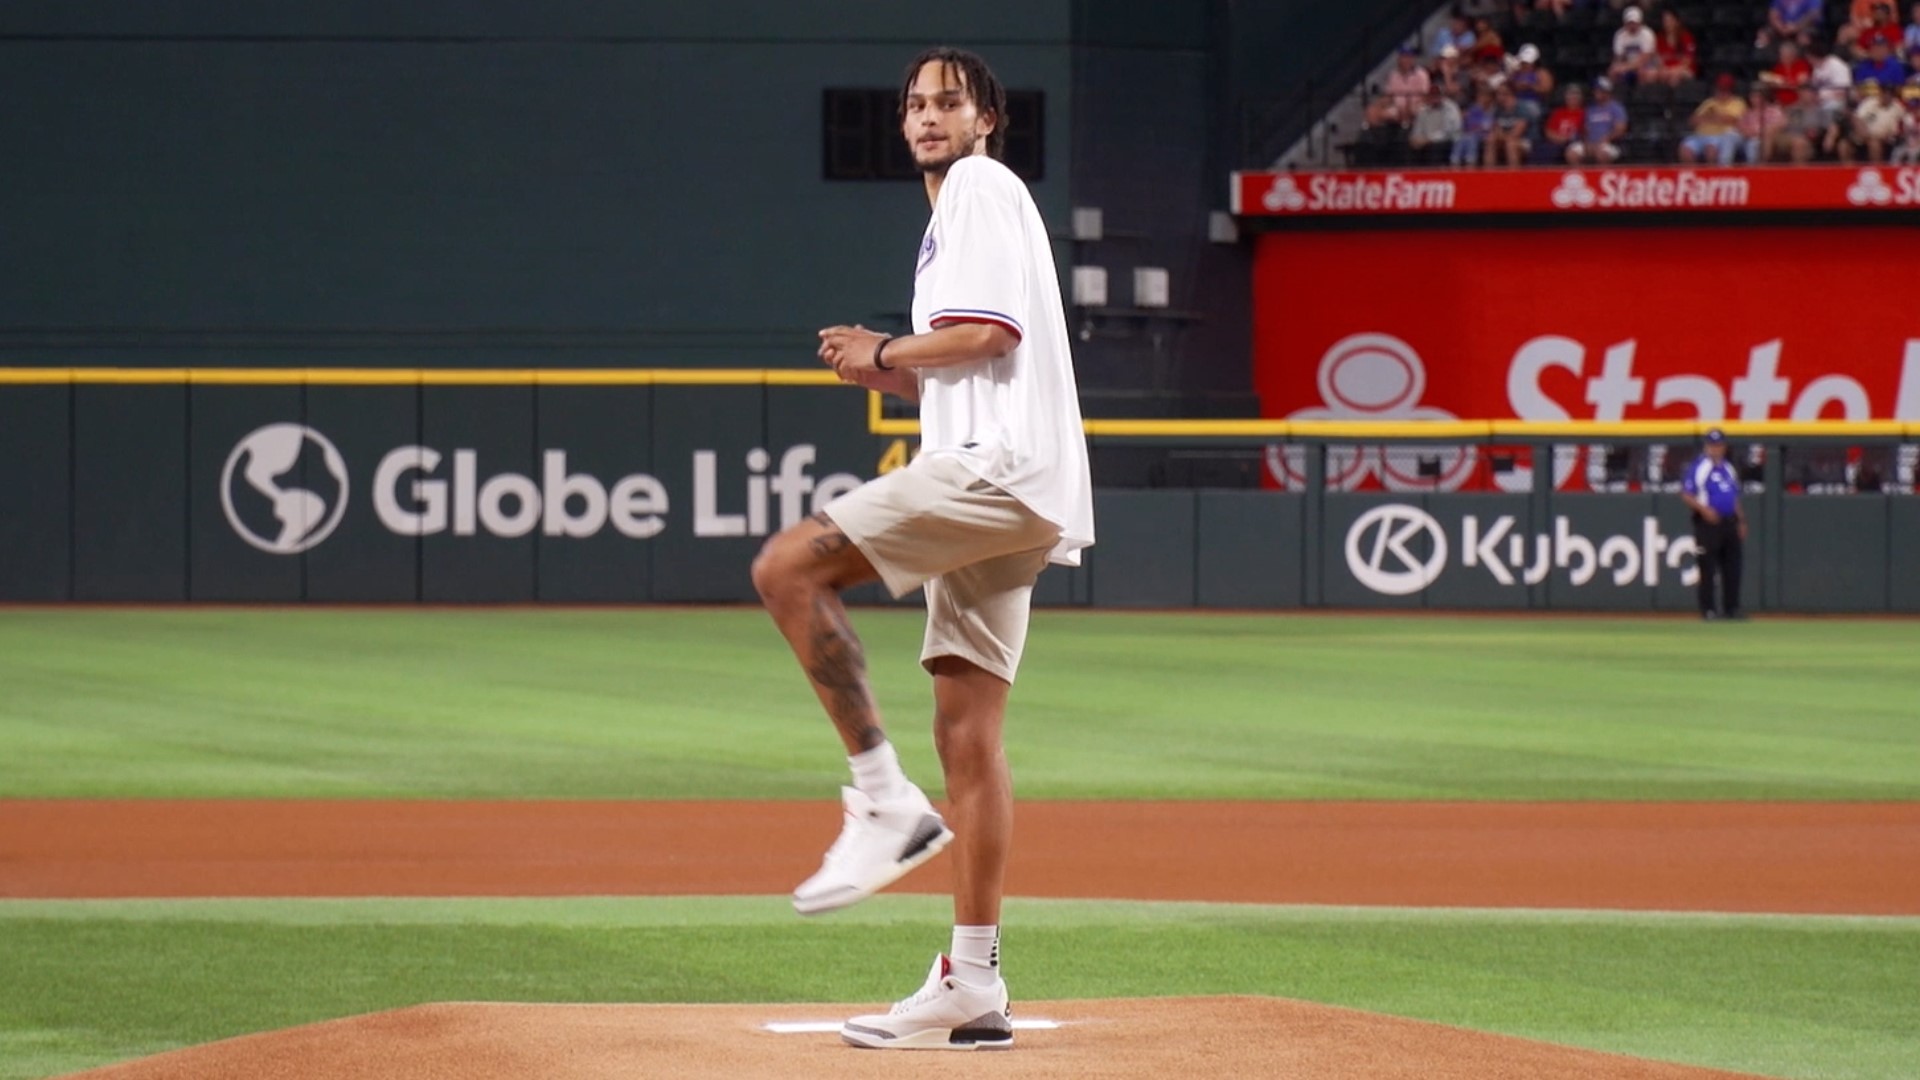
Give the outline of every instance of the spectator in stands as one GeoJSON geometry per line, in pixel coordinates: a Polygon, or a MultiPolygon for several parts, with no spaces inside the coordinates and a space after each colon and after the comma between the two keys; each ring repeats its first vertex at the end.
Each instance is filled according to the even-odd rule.
{"type": "Polygon", "coordinates": [[[1856,52],[1869,53],[1874,43],[1884,41],[1892,55],[1898,55],[1902,53],[1903,32],[1895,16],[1893,4],[1888,0],[1878,0],[1873,7],[1873,21],[1859,33],[1855,43],[1856,52]]]}
{"type": "Polygon", "coordinates": [[[1584,6],[1584,0],[1578,3],[1574,0],[1535,0],[1535,10],[1552,12],[1558,21],[1564,22],[1569,10],[1577,6],[1584,6]]]}
{"type": "Polygon", "coordinates": [[[1476,94],[1481,89],[1496,90],[1499,84],[1505,82],[1504,67],[1501,59],[1482,59],[1473,62],[1468,73],[1476,94]]]}
{"type": "Polygon", "coordinates": [[[1441,87],[1436,85],[1431,87],[1423,105],[1413,120],[1409,134],[1409,143],[1415,164],[1436,165],[1448,160],[1453,142],[1460,137],[1463,126],[1463,118],[1458,104],[1444,93],[1441,87]]]}
{"type": "MultiPolygon", "coordinates": [[[[1797,164],[1804,164],[1813,160],[1829,133],[1837,131],[1837,125],[1828,124],[1819,109],[1810,102],[1790,108],[1781,106],[1786,121],[1773,143],[1775,161],[1787,161],[1797,164]]],[[[1778,91],[1774,90],[1775,99],[1777,104],[1778,91]]]]}
{"type": "Polygon", "coordinates": [[[1910,56],[1915,52],[1920,50],[1920,2],[1915,2],[1911,8],[1909,21],[1904,31],[1903,38],[1902,53],[1910,56]]]}
{"type": "Polygon", "coordinates": [[[1761,74],[1761,80],[1776,88],[1778,99],[1783,108],[1791,110],[1799,103],[1801,95],[1800,90],[1811,83],[1812,66],[1801,53],[1797,44],[1791,41],[1782,41],[1779,46],[1778,58],[1774,67],[1761,74]]]}
{"type": "Polygon", "coordinates": [[[1794,41],[1801,45],[1807,44],[1817,31],[1822,17],[1822,6],[1820,0],[1771,0],[1766,23],[1759,32],[1755,43],[1760,47],[1768,47],[1780,41],[1794,41]]]}
{"type": "Polygon", "coordinates": [[[1901,129],[1900,141],[1889,156],[1890,163],[1904,165],[1920,165],[1920,86],[1909,86],[1902,89],[1902,96],[1905,106],[1901,129]]]}
{"type": "Polygon", "coordinates": [[[1457,103],[1471,99],[1472,79],[1461,63],[1460,52],[1456,47],[1450,45],[1443,48],[1436,64],[1429,74],[1431,84],[1439,89],[1449,98],[1457,103]]]}
{"type": "Polygon", "coordinates": [[[1642,70],[1642,79],[1671,86],[1697,77],[1697,46],[1694,36],[1684,25],[1675,11],[1670,8],[1661,12],[1661,27],[1656,40],[1657,63],[1647,65],[1642,70]]]}
{"type": "Polygon", "coordinates": [[[1605,165],[1614,163],[1620,156],[1619,142],[1625,135],[1628,125],[1628,115],[1624,108],[1612,95],[1612,82],[1603,76],[1594,82],[1593,100],[1587,104],[1581,140],[1569,146],[1568,161],[1574,164],[1590,162],[1605,165]]]}
{"type": "Polygon", "coordinates": [[[1920,46],[1916,46],[1907,53],[1906,61],[1907,77],[1907,85],[1920,85],[1920,46]]]}
{"type": "Polygon", "coordinates": [[[1860,82],[1861,100],[1854,113],[1850,136],[1839,143],[1842,160],[1851,162],[1859,152],[1864,152],[1868,161],[1875,164],[1885,161],[1888,151],[1898,144],[1906,112],[1901,103],[1875,80],[1867,79],[1860,82]]]}
{"type": "Polygon", "coordinates": [[[1737,82],[1733,75],[1723,72],[1715,79],[1715,92],[1696,108],[1691,119],[1692,133],[1681,142],[1679,156],[1683,163],[1733,164],[1742,141],[1739,127],[1748,106],[1737,94],[1737,82]]]}
{"type": "Polygon", "coordinates": [[[1409,45],[1401,48],[1396,56],[1394,69],[1386,75],[1384,92],[1370,103],[1366,118],[1367,124],[1373,127],[1402,126],[1409,124],[1420,103],[1426,96],[1431,84],[1429,73],[1418,64],[1418,52],[1409,45]]]}
{"type": "Polygon", "coordinates": [[[1756,84],[1750,89],[1747,110],[1742,116],[1739,128],[1746,162],[1757,165],[1790,156],[1782,140],[1787,124],[1787,116],[1770,89],[1756,84]]]}
{"type": "Polygon", "coordinates": [[[1463,114],[1461,135],[1455,140],[1450,155],[1450,164],[1456,167],[1472,166],[1479,163],[1492,131],[1496,109],[1493,90],[1483,86],[1476,91],[1475,100],[1463,114]]]}
{"type": "Polygon", "coordinates": [[[1607,77],[1616,80],[1634,81],[1643,67],[1657,58],[1657,41],[1653,32],[1645,25],[1641,8],[1637,6],[1629,6],[1623,13],[1623,25],[1615,34],[1613,44],[1613,58],[1607,77]]]}
{"type": "Polygon", "coordinates": [[[1531,147],[1531,122],[1510,85],[1503,83],[1495,89],[1495,109],[1493,117],[1493,130],[1487,138],[1484,150],[1484,162],[1490,167],[1500,165],[1515,168],[1520,166],[1531,147]]]}
{"type": "Polygon", "coordinates": [[[1836,50],[1855,58],[1864,55],[1865,50],[1857,45],[1858,38],[1875,23],[1875,8],[1888,0],[1852,0],[1848,20],[1838,28],[1835,34],[1836,50]]]}
{"type": "Polygon", "coordinates": [[[1452,47],[1458,55],[1470,52],[1475,44],[1476,36],[1469,18],[1463,10],[1456,8],[1450,14],[1448,25],[1437,32],[1431,44],[1431,51],[1436,59],[1442,56],[1447,48],[1452,47]]]}
{"type": "Polygon", "coordinates": [[[1883,39],[1877,38],[1871,43],[1867,58],[1856,63],[1853,74],[1856,85],[1864,85],[1869,79],[1890,90],[1905,84],[1908,73],[1904,64],[1891,54],[1891,46],[1883,39]]]}
{"type": "Polygon", "coordinates": [[[1816,36],[1808,46],[1811,63],[1810,85],[1815,91],[1820,108],[1826,113],[1826,122],[1831,123],[1848,113],[1853,76],[1851,67],[1832,51],[1824,39],[1816,36]]]}
{"type": "Polygon", "coordinates": [[[1506,53],[1503,40],[1490,19],[1482,17],[1475,22],[1475,38],[1469,56],[1476,65],[1488,62],[1499,64],[1504,60],[1506,53]]]}
{"type": "Polygon", "coordinates": [[[1585,123],[1585,102],[1583,89],[1577,85],[1569,85],[1565,90],[1563,103],[1547,117],[1543,130],[1543,136],[1553,149],[1555,159],[1576,165],[1571,148],[1582,139],[1585,123]]]}
{"type": "Polygon", "coordinates": [[[1522,46],[1516,56],[1517,64],[1507,77],[1518,98],[1523,101],[1532,103],[1536,109],[1542,110],[1554,87],[1553,73],[1540,65],[1540,50],[1536,45],[1529,43],[1522,46]]]}

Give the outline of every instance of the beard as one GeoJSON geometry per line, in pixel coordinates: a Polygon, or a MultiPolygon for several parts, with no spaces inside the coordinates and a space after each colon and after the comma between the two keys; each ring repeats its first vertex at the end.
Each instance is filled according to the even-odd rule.
{"type": "Polygon", "coordinates": [[[934,157],[924,158],[915,155],[915,164],[923,174],[929,174],[943,177],[954,163],[973,154],[979,137],[969,132],[950,138],[946,144],[946,152],[934,157]]]}

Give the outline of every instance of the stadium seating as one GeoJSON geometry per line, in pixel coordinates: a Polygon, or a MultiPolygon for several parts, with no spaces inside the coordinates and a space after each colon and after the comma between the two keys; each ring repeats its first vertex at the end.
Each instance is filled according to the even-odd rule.
{"type": "MultiPolygon", "coordinates": [[[[1724,1],[1710,4],[1642,4],[1650,27],[1658,31],[1661,11],[1671,8],[1695,37],[1699,77],[1674,86],[1623,86],[1617,94],[1630,115],[1630,135],[1622,147],[1624,160],[1635,164],[1676,161],[1678,142],[1688,134],[1691,114],[1712,92],[1710,80],[1722,73],[1733,74],[1744,89],[1778,61],[1774,48],[1754,44],[1767,16],[1767,0],[1724,1]]],[[[1588,85],[1607,71],[1612,59],[1612,39],[1620,24],[1619,15],[1608,5],[1596,3],[1571,9],[1563,19],[1543,11],[1503,13],[1491,19],[1510,55],[1529,44],[1537,46],[1558,87],[1545,107],[1548,112],[1558,105],[1565,86],[1588,85]]],[[[1344,146],[1350,166],[1399,166],[1411,162],[1402,138],[1393,131],[1365,131],[1344,146]]],[[[1832,0],[1825,8],[1827,33],[1848,19],[1848,0],[1832,0]]],[[[1535,155],[1536,163],[1548,163],[1542,155],[1535,155]]]]}

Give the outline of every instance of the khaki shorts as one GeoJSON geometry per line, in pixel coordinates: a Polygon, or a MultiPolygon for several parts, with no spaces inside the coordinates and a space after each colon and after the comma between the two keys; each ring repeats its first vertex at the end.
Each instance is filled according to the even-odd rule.
{"type": "Polygon", "coordinates": [[[1032,588],[1060,534],[1058,527],[1037,515],[1011,495],[981,479],[954,456],[938,454],[919,457],[907,467],[883,475],[831,503],[823,512],[859,547],[896,599],[924,584],[929,615],[921,663],[945,656],[960,657],[1011,683],[1019,665],[1028,626],[1032,588]]]}

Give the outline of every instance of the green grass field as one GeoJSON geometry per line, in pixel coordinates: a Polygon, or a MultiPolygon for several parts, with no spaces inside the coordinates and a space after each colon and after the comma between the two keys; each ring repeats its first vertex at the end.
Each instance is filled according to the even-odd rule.
{"type": "MultiPolygon", "coordinates": [[[[1811,620],[1708,627],[1686,620],[1127,615],[1040,612],[1008,735],[1022,795],[1047,798],[1920,799],[1920,622],[1811,620]]],[[[830,798],[845,769],[829,730],[764,618],[750,610],[474,611],[0,611],[0,797],[830,798]]],[[[0,1078],[36,1077],[229,1035],[430,1000],[615,1001],[880,1001],[908,992],[945,933],[939,901],[901,896],[820,921],[798,921],[780,898],[463,901],[0,901],[0,1078]]],[[[1920,920],[1302,908],[1020,900],[1009,906],[1008,970],[1019,998],[1237,993],[1293,996],[1623,1052],[1787,1076],[1895,1080],[1920,1074],[1920,920]]],[[[933,779],[915,613],[856,613],[909,771],[933,779]]]]}
{"type": "MultiPolygon", "coordinates": [[[[1022,795],[1041,798],[1920,799],[1920,621],[1791,621],[1705,626],[1694,621],[1086,614],[1039,612],[1007,735],[1022,795]]],[[[773,628],[756,610],[645,609],[595,612],[99,611],[0,614],[0,795],[122,797],[830,798],[844,771],[836,744],[773,628]]],[[[921,616],[905,610],[857,612],[878,693],[910,770],[932,781],[928,683],[916,664],[921,616]]]]}

